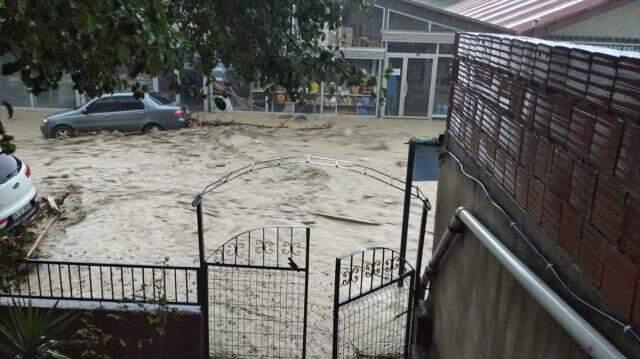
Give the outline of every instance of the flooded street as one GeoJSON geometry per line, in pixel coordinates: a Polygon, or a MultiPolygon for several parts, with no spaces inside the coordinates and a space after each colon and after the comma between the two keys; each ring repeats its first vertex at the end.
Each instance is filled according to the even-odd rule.
{"type": "MultiPolygon", "coordinates": [[[[205,114],[203,120],[223,122],[220,126],[195,128],[145,135],[101,134],[68,139],[63,141],[42,139],[38,126],[45,113],[23,111],[5,125],[19,147],[16,154],[30,165],[39,195],[52,195],[73,185],[75,200],[65,205],[64,220],[58,221],[40,247],[39,257],[61,260],[158,264],[165,260],[174,265],[195,265],[198,260],[196,217],[190,202],[204,187],[228,172],[256,161],[279,157],[312,155],[337,158],[372,167],[402,179],[406,174],[407,142],[411,136],[432,137],[444,132],[444,122],[421,120],[364,119],[349,117],[324,117],[296,123],[289,117],[250,113],[205,114]]],[[[207,196],[204,205],[207,253],[211,253],[233,235],[249,229],[271,225],[309,225],[311,229],[309,345],[316,357],[324,357],[331,347],[322,344],[329,337],[332,301],[327,295],[332,292],[335,257],[360,247],[383,246],[398,250],[402,216],[403,192],[362,175],[336,168],[301,164],[250,173],[222,186],[207,196]],[[339,217],[354,219],[359,223],[343,221],[339,217]]],[[[420,211],[419,201],[413,201],[407,258],[411,264],[415,261],[420,211]]],[[[424,264],[430,255],[435,211],[430,211],[424,264]]],[[[436,182],[418,182],[419,186],[435,205],[436,182]]]]}

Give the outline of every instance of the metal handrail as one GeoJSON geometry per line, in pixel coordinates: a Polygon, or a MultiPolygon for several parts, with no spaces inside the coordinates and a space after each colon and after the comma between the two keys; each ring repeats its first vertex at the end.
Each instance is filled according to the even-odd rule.
{"type": "Polygon", "coordinates": [[[425,271],[425,276],[424,280],[429,281],[435,274],[445,254],[462,226],[468,229],[532,296],[590,356],[598,358],[624,358],[625,356],[619,351],[555,292],[508,249],[467,209],[462,207],[457,209],[448,229],[434,252],[434,256],[425,271]]]}

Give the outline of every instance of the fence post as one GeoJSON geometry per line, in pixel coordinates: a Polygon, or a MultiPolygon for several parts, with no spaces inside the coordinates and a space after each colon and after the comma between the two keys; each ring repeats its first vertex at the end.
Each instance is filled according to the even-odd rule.
{"type": "Polygon", "coordinates": [[[334,289],[334,298],[333,321],[333,330],[332,353],[332,358],[336,359],[338,355],[338,329],[339,297],[340,275],[341,263],[340,258],[336,258],[335,276],[334,289]]]}
{"type": "Polygon", "coordinates": [[[306,248],[305,271],[305,286],[304,299],[303,334],[303,341],[302,358],[306,358],[306,351],[307,329],[307,325],[308,297],[309,275],[309,267],[310,237],[310,229],[308,226],[306,229],[306,248]]]}
{"type": "MultiPolygon", "coordinates": [[[[400,249],[400,257],[404,260],[406,256],[407,238],[409,221],[411,204],[413,177],[413,172],[415,160],[415,154],[416,144],[413,138],[409,142],[408,156],[405,186],[405,192],[403,214],[400,249]]],[[[399,273],[401,276],[405,270],[404,261],[401,261],[399,273]]],[[[402,280],[398,284],[400,287],[404,284],[402,280]]]]}
{"type": "Polygon", "coordinates": [[[194,199],[193,204],[196,206],[197,218],[199,254],[200,263],[198,273],[198,302],[201,308],[201,342],[201,354],[202,358],[209,358],[209,319],[208,296],[208,273],[205,255],[203,222],[202,205],[203,200],[201,195],[199,195],[194,199]]]}

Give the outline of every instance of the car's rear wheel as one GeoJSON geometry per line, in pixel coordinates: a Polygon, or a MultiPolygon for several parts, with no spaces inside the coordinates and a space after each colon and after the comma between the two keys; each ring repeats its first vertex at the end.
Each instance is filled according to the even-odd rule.
{"type": "Polygon", "coordinates": [[[149,133],[153,133],[161,131],[163,131],[163,129],[160,125],[156,124],[147,124],[143,129],[143,133],[147,134],[149,133]]]}
{"type": "Polygon", "coordinates": [[[59,139],[63,139],[67,138],[72,137],[75,133],[74,129],[69,126],[64,125],[60,125],[55,127],[52,133],[54,138],[59,139]]]}

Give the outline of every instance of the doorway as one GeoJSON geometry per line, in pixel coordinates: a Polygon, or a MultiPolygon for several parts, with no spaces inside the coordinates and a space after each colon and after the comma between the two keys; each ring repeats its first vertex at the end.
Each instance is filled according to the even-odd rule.
{"type": "Polygon", "coordinates": [[[434,65],[433,67],[434,59],[419,55],[413,54],[403,54],[399,55],[390,55],[388,59],[386,68],[392,69],[387,81],[387,100],[384,112],[385,116],[403,117],[428,117],[430,113],[431,93],[434,65]]]}

